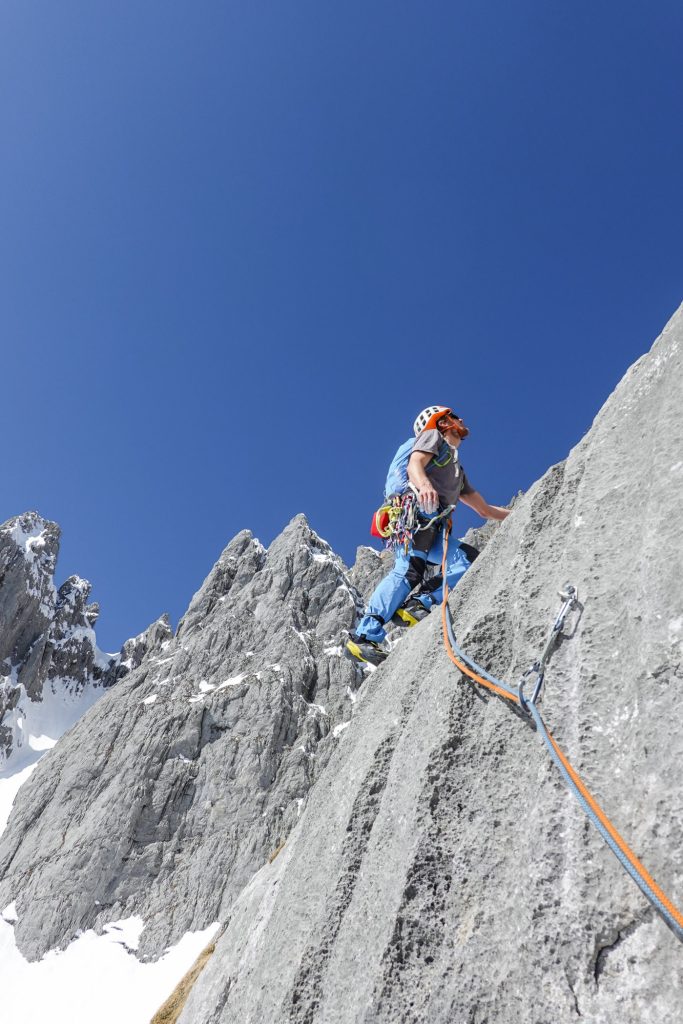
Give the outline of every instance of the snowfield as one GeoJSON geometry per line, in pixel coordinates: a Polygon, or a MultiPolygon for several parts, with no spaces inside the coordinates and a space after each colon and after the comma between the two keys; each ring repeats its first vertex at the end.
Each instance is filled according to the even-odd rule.
{"type": "Polygon", "coordinates": [[[38,962],[28,963],[16,949],[12,919],[16,919],[14,905],[9,905],[0,918],[0,990],[2,994],[2,1017],[9,1024],[109,1024],[147,1024],[220,927],[217,923],[200,932],[188,933],[156,963],[141,963],[134,955],[144,923],[139,917],[110,923],[104,935],[98,936],[91,930],[84,932],[62,952],[51,952],[38,962]]]}
{"type": "Polygon", "coordinates": [[[9,817],[13,802],[20,787],[28,778],[33,770],[38,759],[36,756],[36,760],[20,769],[15,770],[13,774],[9,775],[6,773],[0,773],[0,836],[4,831],[9,817]]]}
{"type": "MultiPolygon", "coordinates": [[[[100,937],[92,929],[83,933],[62,952],[51,952],[38,962],[27,962],[16,947],[13,924],[19,919],[13,902],[0,913],[0,991],[2,995],[2,1020],[10,1024],[120,1024],[147,1024],[218,930],[217,923],[200,932],[188,933],[156,963],[141,963],[134,955],[145,922],[136,917],[110,923],[100,937]]],[[[17,752],[14,764],[0,773],[0,835],[5,829],[15,797],[43,754],[55,744],[64,727],[72,725],[77,710],[85,710],[101,693],[87,692],[78,702],[47,701],[44,707],[31,705],[36,717],[32,724],[39,729],[38,736],[25,729],[26,743],[17,752]]]]}
{"type": "MultiPolygon", "coordinates": [[[[200,932],[188,933],[156,963],[141,963],[134,954],[145,922],[136,917],[109,923],[100,937],[92,929],[82,933],[63,952],[51,952],[38,962],[28,962],[17,949],[13,926],[18,919],[14,902],[2,910],[0,917],[0,991],[2,995],[2,1020],[12,1024],[126,1024],[147,1024],[220,927],[217,923],[200,932]]],[[[32,702],[23,691],[20,700],[5,722],[13,727],[14,743],[12,754],[0,773],[0,835],[6,827],[16,795],[41,758],[105,691],[89,682],[79,695],[72,695],[61,679],[45,687],[43,702],[32,702]]]]}

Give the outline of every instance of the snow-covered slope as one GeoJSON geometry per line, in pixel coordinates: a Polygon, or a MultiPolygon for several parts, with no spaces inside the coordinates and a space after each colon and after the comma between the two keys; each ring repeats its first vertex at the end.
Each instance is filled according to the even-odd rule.
{"type": "MultiPolygon", "coordinates": [[[[165,615],[143,633],[126,642],[117,656],[100,651],[94,630],[99,606],[87,603],[91,588],[88,582],[73,575],[58,589],[54,582],[60,532],[58,526],[29,511],[0,525],[0,836],[5,829],[14,801],[40,761],[113,684],[138,667],[146,654],[163,650],[173,634],[165,615]]],[[[145,1024],[179,978],[187,971],[218,926],[185,935],[154,964],[143,964],[134,955],[144,923],[138,916],[110,923],[99,936],[92,930],[81,932],[63,953],[52,952],[39,962],[29,963],[16,948],[15,933],[18,916],[15,901],[0,909],[0,986],[3,1019],[16,1024],[75,1024],[96,1019],[101,1024],[145,1024]]]]}
{"type": "Polygon", "coordinates": [[[218,925],[213,925],[200,932],[187,934],[155,963],[142,963],[135,955],[143,922],[137,918],[111,922],[99,936],[92,930],[84,932],[61,953],[52,952],[36,963],[27,962],[16,948],[13,924],[16,920],[14,906],[8,906],[0,920],[0,978],[2,1018],[8,1024],[148,1024],[150,1019],[216,932],[218,925]]]}
{"type": "Polygon", "coordinates": [[[58,590],[53,580],[59,547],[59,528],[32,511],[8,521],[0,527],[0,725],[0,769],[5,777],[35,762],[43,751],[50,748],[116,677],[117,656],[102,654],[97,645],[94,629],[99,610],[97,605],[87,603],[91,588],[87,581],[72,575],[58,590]]]}

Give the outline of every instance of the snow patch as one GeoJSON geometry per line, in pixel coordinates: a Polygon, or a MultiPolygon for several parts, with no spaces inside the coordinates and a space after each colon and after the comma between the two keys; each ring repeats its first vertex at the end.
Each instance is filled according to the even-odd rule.
{"type": "Polygon", "coordinates": [[[158,694],[155,693],[150,695],[144,699],[140,702],[144,705],[151,705],[156,702],[158,698],[158,694]]]}
{"type": "Polygon", "coordinates": [[[111,936],[113,941],[117,942],[124,946],[130,950],[138,950],[140,938],[144,927],[144,920],[138,916],[133,916],[129,918],[106,924],[103,929],[104,933],[111,936]]]}
{"type": "Polygon", "coordinates": [[[33,771],[39,759],[39,754],[33,762],[13,772],[5,771],[0,774],[0,836],[4,830],[8,821],[14,800],[21,786],[29,777],[33,771]]]}
{"type": "Polygon", "coordinates": [[[17,917],[6,916],[11,904],[0,920],[0,990],[2,994],[3,1019],[18,1024],[33,1024],[68,1021],[72,1024],[147,1024],[217,931],[219,924],[214,924],[200,932],[189,932],[156,963],[140,963],[130,951],[137,949],[144,922],[135,917],[106,924],[103,936],[89,930],[81,934],[62,952],[50,952],[41,961],[30,963],[23,958],[16,946],[12,921],[17,917]]]}
{"type": "Polygon", "coordinates": [[[22,552],[27,566],[29,579],[28,591],[31,596],[40,598],[40,611],[47,619],[53,616],[58,594],[51,576],[54,569],[53,559],[48,556],[46,551],[45,524],[41,519],[37,518],[28,530],[24,529],[19,520],[3,532],[10,537],[22,552]]]}
{"type": "Polygon", "coordinates": [[[77,694],[70,692],[75,680],[56,678],[45,683],[41,701],[31,701],[22,685],[16,706],[5,714],[1,723],[12,731],[11,752],[0,773],[0,779],[36,761],[36,752],[42,753],[54,746],[60,737],[78,721],[81,717],[106,691],[89,680],[77,694]]]}
{"type": "Polygon", "coordinates": [[[18,915],[16,909],[16,904],[14,900],[2,911],[0,915],[5,922],[14,923],[18,920],[18,915]]]}
{"type": "Polygon", "coordinates": [[[37,736],[29,735],[28,740],[29,747],[33,750],[38,751],[45,751],[50,749],[56,745],[56,739],[46,736],[41,735],[37,736]]]}
{"type": "Polygon", "coordinates": [[[31,529],[27,531],[22,527],[21,522],[16,522],[14,526],[6,532],[19,548],[23,550],[25,557],[29,560],[33,561],[43,553],[46,544],[44,527],[37,521],[31,529]]]}
{"type": "Polygon", "coordinates": [[[300,698],[306,707],[310,709],[313,713],[318,712],[325,717],[329,717],[324,706],[311,702],[306,701],[304,697],[300,694],[300,698]]]}
{"type": "Polygon", "coordinates": [[[351,722],[344,722],[346,723],[341,723],[334,728],[332,734],[334,738],[338,738],[349,726],[351,722]]]}
{"type": "Polygon", "coordinates": [[[239,685],[246,677],[247,673],[243,673],[231,678],[226,680],[217,687],[218,690],[239,685]]]}
{"type": "Polygon", "coordinates": [[[192,696],[189,700],[190,703],[196,703],[202,701],[207,694],[212,692],[215,690],[219,690],[229,685],[236,685],[237,681],[241,681],[244,676],[239,676],[232,680],[228,680],[218,686],[215,684],[209,683],[204,679],[201,680],[199,684],[199,693],[192,696]]]}

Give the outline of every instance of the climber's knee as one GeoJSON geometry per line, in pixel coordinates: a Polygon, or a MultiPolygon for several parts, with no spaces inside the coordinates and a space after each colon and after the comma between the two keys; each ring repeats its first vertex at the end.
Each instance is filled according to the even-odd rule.
{"type": "Polygon", "coordinates": [[[409,563],[405,578],[407,582],[410,586],[411,590],[420,585],[424,577],[426,566],[426,559],[412,554],[409,559],[409,563]]]}

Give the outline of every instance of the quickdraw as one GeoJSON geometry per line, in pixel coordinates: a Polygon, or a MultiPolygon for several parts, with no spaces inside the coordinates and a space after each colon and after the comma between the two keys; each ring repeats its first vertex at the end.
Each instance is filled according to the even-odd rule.
{"type": "Polygon", "coordinates": [[[398,513],[392,534],[387,541],[387,547],[394,550],[402,549],[407,553],[412,542],[413,536],[418,526],[418,506],[417,499],[413,491],[409,489],[404,494],[394,496],[393,500],[397,503],[398,513]]]}
{"type": "Polygon", "coordinates": [[[417,527],[417,514],[415,497],[412,491],[408,490],[402,495],[396,494],[391,496],[387,503],[379,508],[374,514],[371,526],[371,534],[384,540],[389,549],[398,549],[402,547],[407,551],[411,543],[413,534],[417,527]]]}
{"type": "Polygon", "coordinates": [[[541,655],[523,674],[518,689],[518,696],[520,705],[527,714],[532,714],[524,694],[524,686],[535,677],[535,683],[531,703],[535,704],[540,696],[543,684],[546,664],[561,634],[565,619],[569,611],[578,605],[578,590],[571,584],[567,583],[558,593],[563,602],[550,631],[541,655]]]}
{"type": "Polygon", "coordinates": [[[517,704],[533,719],[538,733],[548,749],[552,759],[562,774],[567,785],[618,860],[679,940],[683,942],[683,915],[660,888],[591,795],[583,782],[559,747],[544,723],[536,701],[540,698],[546,663],[560,635],[567,613],[579,603],[576,589],[567,584],[560,593],[563,604],[556,618],[540,657],[524,674],[519,686],[515,688],[489,674],[463,652],[456,643],[448,602],[448,589],[446,573],[446,564],[450,526],[449,521],[446,526],[442,567],[443,579],[442,622],[444,643],[448,656],[462,673],[500,696],[517,704]],[[534,675],[536,679],[532,697],[524,697],[523,687],[534,675]]]}
{"type": "Polygon", "coordinates": [[[413,490],[409,489],[402,494],[392,495],[388,502],[377,510],[374,514],[371,526],[371,534],[384,540],[388,548],[394,550],[402,549],[407,553],[416,533],[426,530],[449,517],[455,507],[453,504],[447,506],[424,523],[420,519],[418,498],[413,490]]]}

